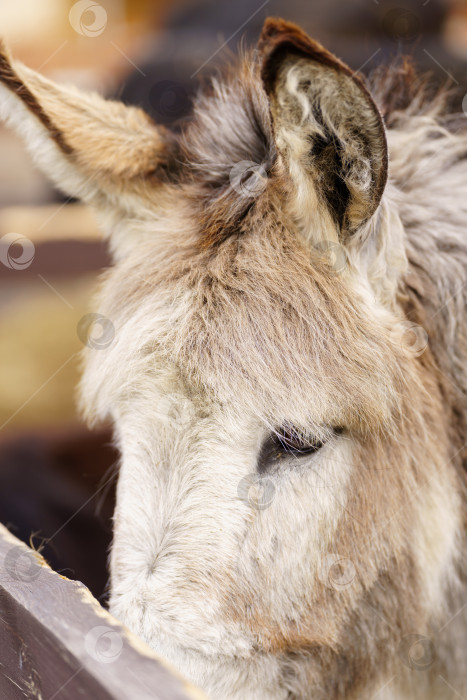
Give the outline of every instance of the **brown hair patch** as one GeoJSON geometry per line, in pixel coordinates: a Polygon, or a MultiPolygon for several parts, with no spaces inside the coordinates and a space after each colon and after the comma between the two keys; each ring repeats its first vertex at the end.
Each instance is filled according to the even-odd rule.
{"type": "Polygon", "coordinates": [[[8,87],[12,92],[16,93],[29,110],[34,114],[48,131],[55,142],[66,155],[71,155],[75,152],[66,141],[61,131],[54,125],[49,116],[45,113],[37,99],[16,73],[7,57],[4,47],[0,42],[0,81],[8,87]]]}

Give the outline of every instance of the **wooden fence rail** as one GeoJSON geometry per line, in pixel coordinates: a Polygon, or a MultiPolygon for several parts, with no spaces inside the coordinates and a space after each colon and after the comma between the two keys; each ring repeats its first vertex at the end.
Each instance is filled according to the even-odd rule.
{"type": "Polygon", "coordinates": [[[30,549],[0,524],[0,699],[13,700],[28,698],[39,700],[155,700],[206,700],[205,696],[181,677],[163,661],[146,645],[101,607],[83,584],[69,580],[53,571],[38,553],[30,549]]]}

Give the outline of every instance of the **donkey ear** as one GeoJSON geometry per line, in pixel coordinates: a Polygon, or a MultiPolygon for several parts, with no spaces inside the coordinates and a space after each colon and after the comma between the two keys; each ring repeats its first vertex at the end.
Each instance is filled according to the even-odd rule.
{"type": "Polygon", "coordinates": [[[318,200],[324,201],[344,240],[370,218],[377,208],[386,184],[388,159],[384,126],[378,110],[363,82],[343,63],[295,25],[281,20],[268,19],[264,25],[259,44],[259,50],[262,57],[262,79],[269,98],[273,129],[277,148],[285,162],[290,175],[298,187],[303,180],[312,180],[318,200]]]}
{"type": "Polygon", "coordinates": [[[67,194],[98,206],[110,198],[130,209],[147,196],[148,181],[154,184],[167,166],[169,141],[163,129],[156,126],[142,110],[104,99],[99,96],[56,84],[18,62],[12,61],[5,47],[0,40],[0,119],[17,131],[24,140],[38,166],[67,194]]]}

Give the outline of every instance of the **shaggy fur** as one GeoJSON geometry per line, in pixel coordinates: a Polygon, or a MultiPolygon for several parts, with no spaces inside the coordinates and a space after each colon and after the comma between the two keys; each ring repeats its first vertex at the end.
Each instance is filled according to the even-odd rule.
{"type": "Polygon", "coordinates": [[[92,204],[109,236],[116,263],[104,279],[97,309],[115,324],[115,340],[104,349],[86,351],[81,404],[91,421],[111,416],[122,454],[111,560],[111,611],[216,700],[417,700],[439,700],[467,692],[464,658],[466,585],[462,553],[465,546],[465,449],[467,210],[467,133],[444,116],[441,97],[426,105],[409,66],[378,73],[369,92],[350,70],[292,24],[269,19],[256,52],[197,97],[192,119],[175,138],[152,124],[141,112],[55,86],[1,55],[0,116],[20,131],[39,165],[66,191],[92,204]],[[232,168],[243,161],[256,163],[263,175],[250,186],[232,186],[232,168]],[[244,497],[243,485],[258,476],[270,500],[259,509],[244,497]],[[331,244],[343,258],[338,270],[323,253],[331,244]],[[413,327],[428,334],[428,345],[414,346],[413,327]],[[28,90],[16,90],[19,79],[28,90]]]}

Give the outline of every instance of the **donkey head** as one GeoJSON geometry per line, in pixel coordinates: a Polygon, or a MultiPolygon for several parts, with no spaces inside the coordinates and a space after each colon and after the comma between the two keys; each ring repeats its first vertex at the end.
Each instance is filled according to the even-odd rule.
{"type": "Polygon", "coordinates": [[[87,351],[81,401],[90,420],[111,417],[121,454],[111,565],[111,611],[215,698],[343,698],[358,697],[396,663],[403,635],[428,630],[453,554],[459,512],[454,479],[448,467],[448,430],[428,348],[423,355],[409,347],[400,298],[406,264],[402,224],[385,188],[388,164],[385,130],[378,110],[359,76],[291,23],[268,20],[256,51],[196,98],[192,120],[176,135],[153,124],[141,111],[55,85],[3,55],[0,65],[0,115],[23,134],[36,160],[61,188],[93,205],[110,240],[116,262],[103,282],[98,311],[114,328],[113,341],[87,351]]]}

